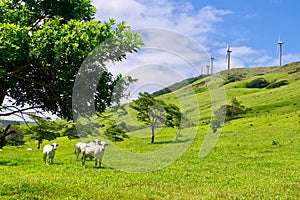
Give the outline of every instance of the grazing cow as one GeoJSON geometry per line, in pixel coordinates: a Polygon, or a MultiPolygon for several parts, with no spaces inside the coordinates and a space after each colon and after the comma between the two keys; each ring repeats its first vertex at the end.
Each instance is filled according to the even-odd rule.
{"type": "Polygon", "coordinates": [[[91,158],[95,158],[95,166],[97,166],[97,160],[99,160],[99,165],[101,168],[101,164],[104,153],[105,151],[105,147],[109,144],[105,143],[107,142],[101,141],[99,145],[97,145],[87,146],[82,149],[82,166],[86,167],[85,166],[85,161],[87,157],[91,158]]]}
{"type": "Polygon", "coordinates": [[[52,163],[54,158],[56,149],[58,145],[57,143],[54,143],[50,145],[45,145],[43,149],[43,161],[46,165],[46,160],[47,158],[47,163],[48,165],[52,163]]]}
{"type": "Polygon", "coordinates": [[[99,145],[99,141],[100,140],[96,139],[92,142],[86,143],[81,142],[77,142],[75,146],[76,161],[77,159],[78,161],[78,158],[81,151],[82,153],[82,149],[87,146],[98,145],[99,145]]]}

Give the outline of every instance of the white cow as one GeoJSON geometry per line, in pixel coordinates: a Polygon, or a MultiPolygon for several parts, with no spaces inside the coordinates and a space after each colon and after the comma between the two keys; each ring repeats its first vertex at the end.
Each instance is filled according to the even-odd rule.
{"type": "Polygon", "coordinates": [[[78,158],[81,151],[82,153],[82,149],[87,146],[98,145],[99,145],[99,141],[100,140],[96,139],[92,142],[86,143],[81,142],[77,142],[75,146],[76,161],[77,159],[78,161],[78,158]]]}
{"type": "Polygon", "coordinates": [[[99,160],[99,165],[101,168],[101,164],[102,160],[105,150],[105,148],[108,144],[106,142],[102,141],[97,145],[87,146],[82,149],[82,166],[86,167],[85,166],[85,161],[87,157],[91,158],[95,158],[95,166],[97,166],[97,160],[99,160]]]}
{"type": "Polygon", "coordinates": [[[46,160],[47,158],[47,163],[48,165],[52,163],[54,158],[56,149],[58,145],[57,143],[54,143],[50,145],[45,145],[43,149],[43,161],[46,165],[46,160]]]}

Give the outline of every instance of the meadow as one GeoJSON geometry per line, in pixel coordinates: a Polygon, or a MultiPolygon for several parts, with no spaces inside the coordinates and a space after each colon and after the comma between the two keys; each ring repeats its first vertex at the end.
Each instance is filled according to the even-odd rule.
{"type": "MultiPolygon", "coordinates": [[[[237,97],[245,106],[253,109],[245,115],[225,123],[223,128],[218,131],[218,139],[213,149],[203,158],[199,158],[199,152],[207,134],[212,134],[208,122],[211,112],[209,95],[213,91],[208,91],[202,80],[197,81],[178,92],[186,98],[184,102],[188,108],[186,112],[192,122],[197,120],[195,106],[199,108],[201,113],[199,124],[183,129],[179,141],[184,142],[183,138],[195,134],[188,149],[177,159],[164,168],[143,173],[135,173],[123,171],[113,168],[107,162],[111,146],[107,147],[103,160],[103,167],[96,168],[93,161],[87,161],[87,167],[83,168],[80,161],[75,161],[74,146],[81,139],[73,140],[62,137],[50,142],[46,141],[42,144],[54,142],[59,144],[53,163],[49,166],[42,163],[42,149],[38,150],[36,141],[29,141],[21,147],[5,146],[0,153],[0,199],[7,199],[300,199],[300,90],[299,84],[300,74],[297,70],[300,63],[293,63],[287,66],[280,68],[239,69],[231,70],[232,74],[245,74],[243,80],[235,81],[222,86],[225,90],[227,103],[233,97],[237,97]],[[288,85],[272,89],[245,88],[246,83],[258,77],[263,77],[271,82],[285,79],[289,81],[288,85]],[[193,103],[186,88],[193,88],[199,101],[197,105],[193,103]]],[[[115,144],[120,148],[132,152],[140,153],[154,151],[164,147],[175,137],[176,129],[167,128],[160,131],[156,136],[154,145],[150,143],[150,130],[142,129],[127,133],[131,137],[115,144]]],[[[176,98],[172,98],[172,94],[166,94],[157,98],[173,103],[177,103],[176,98]]],[[[224,77],[228,76],[228,72],[223,72],[224,77]]],[[[130,122],[133,127],[136,122],[130,122]]]]}

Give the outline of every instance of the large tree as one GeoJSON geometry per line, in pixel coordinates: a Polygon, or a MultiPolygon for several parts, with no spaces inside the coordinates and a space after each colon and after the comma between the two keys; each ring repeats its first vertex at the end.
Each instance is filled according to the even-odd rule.
{"type": "MultiPolygon", "coordinates": [[[[91,4],[90,0],[51,0],[47,1],[37,0],[2,0],[0,3],[0,116],[7,116],[21,111],[25,111],[31,108],[36,108],[51,112],[63,118],[72,119],[72,91],[77,73],[86,57],[91,53],[93,49],[107,41],[103,47],[94,52],[95,62],[91,64],[92,69],[104,67],[104,63],[108,61],[120,61],[126,58],[126,54],[135,52],[143,44],[140,36],[132,31],[124,22],[118,24],[112,19],[107,22],[100,22],[95,20],[94,17],[96,10],[91,4]],[[9,97],[14,100],[8,105],[5,105],[4,101],[5,97],[9,97]]],[[[97,89],[94,95],[95,103],[97,111],[102,111],[113,103],[111,96],[119,90],[115,90],[117,83],[124,81],[121,75],[114,77],[109,71],[103,70],[98,84],[90,86],[97,89]]]]}

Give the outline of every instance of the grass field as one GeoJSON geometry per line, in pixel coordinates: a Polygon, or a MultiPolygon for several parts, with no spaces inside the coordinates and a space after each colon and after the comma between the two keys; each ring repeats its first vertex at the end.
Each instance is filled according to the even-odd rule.
{"type": "MultiPolygon", "coordinates": [[[[251,112],[241,118],[226,122],[214,147],[205,158],[199,158],[199,153],[207,133],[210,133],[209,124],[200,122],[200,126],[183,129],[181,140],[185,142],[184,137],[193,138],[189,147],[178,159],[161,169],[143,173],[132,173],[111,168],[106,162],[109,158],[111,149],[109,145],[103,159],[103,168],[94,168],[94,161],[87,161],[87,168],[81,167],[81,162],[75,160],[74,149],[75,143],[81,140],[72,140],[62,137],[55,140],[59,144],[53,164],[49,166],[42,163],[42,151],[37,149],[37,143],[29,140],[22,148],[7,146],[0,153],[0,199],[300,199],[300,85],[300,72],[292,73],[300,64],[292,64],[282,68],[261,68],[259,74],[255,74],[252,69],[235,70],[231,73],[237,73],[251,74],[243,80],[224,85],[228,103],[232,97],[237,97],[247,107],[253,108],[251,112]],[[263,77],[271,81],[285,79],[289,80],[289,85],[273,89],[249,89],[244,87],[245,83],[257,77],[263,77]],[[194,139],[192,133],[196,133],[194,139]],[[32,148],[31,152],[26,148],[32,148]]],[[[156,135],[155,144],[150,144],[150,130],[142,129],[137,131],[129,133],[130,138],[116,144],[122,149],[136,153],[143,153],[158,150],[167,146],[176,133],[176,129],[163,129],[156,135]]],[[[189,101],[189,92],[185,89],[181,94],[186,97],[184,103],[188,106],[187,114],[191,119],[196,118],[192,105],[199,107],[201,114],[201,120],[208,119],[211,112],[209,105],[209,93],[200,80],[187,87],[198,88],[196,95],[199,100],[197,106],[189,101]]],[[[171,98],[171,93],[158,97],[176,103],[176,99],[171,98]]]]}

